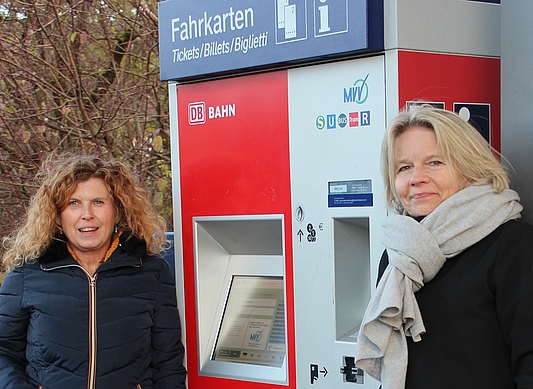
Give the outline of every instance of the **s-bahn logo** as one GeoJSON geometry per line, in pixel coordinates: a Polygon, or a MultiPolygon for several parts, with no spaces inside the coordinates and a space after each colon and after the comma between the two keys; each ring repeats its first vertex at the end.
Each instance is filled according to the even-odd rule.
{"type": "Polygon", "coordinates": [[[363,78],[357,79],[352,86],[348,88],[344,88],[344,103],[350,103],[354,102],[358,104],[363,104],[367,100],[369,93],[369,89],[367,81],[369,74],[368,74],[363,78]]]}
{"type": "Polygon", "coordinates": [[[207,119],[211,120],[216,119],[234,117],[236,116],[236,104],[226,104],[206,107],[205,102],[194,102],[188,104],[188,121],[189,125],[197,125],[206,123],[207,119]]]}

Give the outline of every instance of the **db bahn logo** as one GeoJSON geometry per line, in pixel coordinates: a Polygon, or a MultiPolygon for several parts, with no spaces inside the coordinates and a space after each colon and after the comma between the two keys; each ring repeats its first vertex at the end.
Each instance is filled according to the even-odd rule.
{"type": "Polygon", "coordinates": [[[192,102],[194,103],[189,103],[188,108],[188,121],[189,125],[193,125],[204,124],[206,121],[206,109],[205,102],[192,102]]]}
{"type": "Polygon", "coordinates": [[[193,125],[204,124],[207,120],[231,118],[236,116],[236,105],[235,103],[210,106],[206,107],[205,102],[194,102],[188,104],[188,121],[189,125],[193,125]]]}

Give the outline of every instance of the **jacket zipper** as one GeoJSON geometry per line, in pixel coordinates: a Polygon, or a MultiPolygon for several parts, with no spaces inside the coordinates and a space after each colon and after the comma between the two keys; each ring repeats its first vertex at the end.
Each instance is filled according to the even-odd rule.
{"type": "Polygon", "coordinates": [[[96,385],[96,370],[97,348],[97,334],[96,311],[96,281],[98,274],[92,276],[83,268],[88,278],[89,282],[89,354],[88,377],[88,382],[87,389],[95,389],[96,385]]]}

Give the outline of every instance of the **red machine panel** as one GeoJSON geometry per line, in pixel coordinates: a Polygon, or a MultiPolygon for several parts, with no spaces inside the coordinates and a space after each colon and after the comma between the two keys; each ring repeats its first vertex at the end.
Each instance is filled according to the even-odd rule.
{"type": "Polygon", "coordinates": [[[289,387],[295,388],[293,282],[292,269],[291,206],[289,159],[288,100],[287,75],[286,71],[275,72],[178,86],[178,104],[180,181],[183,241],[183,265],[185,285],[185,314],[187,337],[187,359],[190,388],[245,388],[250,389],[272,387],[270,384],[202,376],[198,372],[198,362],[194,255],[192,218],[198,216],[219,216],[257,214],[284,214],[286,266],[285,275],[286,289],[287,352],[289,387]]]}
{"type": "Polygon", "coordinates": [[[496,58],[406,51],[400,51],[398,55],[399,98],[400,109],[409,101],[424,101],[443,102],[445,109],[458,112],[458,107],[471,105],[473,106],[486,105],[490,117],[480,120],[480,126],[486,126],[490,134],[490,143],[496,150],[500,151],[500,59],[496,58]],[[481,122],[488,119],[488,123],[481,122]]]}

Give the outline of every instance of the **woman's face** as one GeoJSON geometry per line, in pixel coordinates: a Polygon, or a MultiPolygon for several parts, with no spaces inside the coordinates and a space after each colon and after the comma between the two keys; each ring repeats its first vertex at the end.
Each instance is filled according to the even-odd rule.
{"type": "Polygon", "coordinates": [[[437,146],[436,136],[433,130],[425,127],[415,126],[407,129],[397,137],[394,150],[395,162],[395,189],[406,212],[412,216],[425,216],[429,214],[442,202],[468,185],[451,166],[447,166],[440,151],[437,146]]]}
{"type": "Polygon", "coordinates": [[[113,201],[102,179],[98,178],[93,178],[79,183],[71,196],[65,209],[61,211],[58,218],[58,222],[62,229],[70,245],[78,259],[94,259],[99,261],[103,259],[111,243],[111,239],[114,229],[116,215],[113,201]]]}

